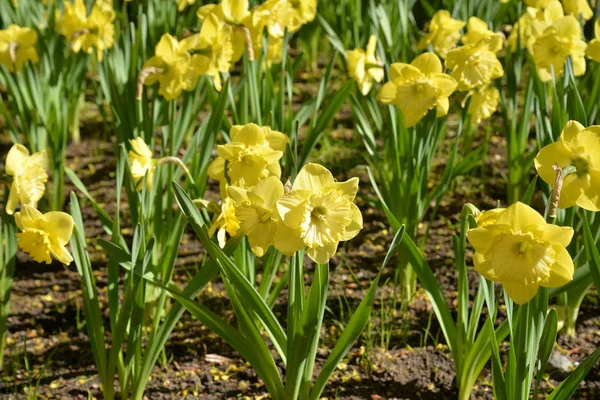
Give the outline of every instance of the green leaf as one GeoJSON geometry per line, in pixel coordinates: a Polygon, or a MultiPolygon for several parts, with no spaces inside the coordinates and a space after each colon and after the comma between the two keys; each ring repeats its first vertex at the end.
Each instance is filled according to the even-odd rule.
{"type": "Polygon", "coordinates": [[[286,362],[286,355],[287,339],[284,331],[274,314],[254,287],[235,265],[230,258],[210,238],[199,211],[181,187],[175,182],[173,182],[173,189],[179,205],[183,212],[189,219],[190,224],[197,236],[210,254],[212,258],[216,259],[224,278],[229,280],[238,293],[241,300],[261,321],[264,327],[271,338],[284,363],[286,362]]]}
{"type": "Polygon", "coordinates": [[[600,290],[600,254],[597,247],[591,231],[588,219],[586,213],[584,212],[583,234],[584,242],[584,247],[587,258],[588,259],[590,268],[589,269],[597,289],[600,290]]]}
{"type": "Polygon", "coordinates": [[[579,385],[600,357],[600,348],[597,348],[594,352],[583,361],[550,395],[546,400],[567,400],[571,398],[577,389],[579,385]]]}
{"type": "Polygon", "coordinates": [[[299,167],[305,165],[311,152],[320,140],[325,130],[334,119],[340,109],[353,89],[354,81],[348,81],[333,95],[321,113],[318,117],[315,125],[307,134],[304,141],[300,158],[299,167]]]}
{"type": "MultiPolygon", "coordinates": [[[[345,356],[364,329],[369,319],[372,309],[380,277],[380,272],[372,283],[367,293],[350,319],[350,320],[326,361],[310,393],[309,399],[314,400],[318,400],[330,377],[339,363],[345,356]]],[[[383,262],[381,269],[383,269],[392,256],[399,248],[404,238],[404,226],[396,234],[383,262]]]]}

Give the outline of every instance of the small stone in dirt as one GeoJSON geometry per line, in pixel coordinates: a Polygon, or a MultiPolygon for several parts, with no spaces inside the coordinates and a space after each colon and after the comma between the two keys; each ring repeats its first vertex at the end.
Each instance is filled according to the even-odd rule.
{"type": "Polygon", "coordinates": [[[564,354],[559,351],[554,350],[551,355],[549,360],[547,369],[549,373],[555,374],[559,374],[560,378],[565,377],[571,372],[574,368],[573,362],[564,354]]]}

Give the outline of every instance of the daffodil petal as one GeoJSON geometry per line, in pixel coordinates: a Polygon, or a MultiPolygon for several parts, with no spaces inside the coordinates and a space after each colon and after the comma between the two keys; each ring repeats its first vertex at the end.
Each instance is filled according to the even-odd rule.
{"type": "Polygon", "coordinates": [[[540,285],[534,284],[526,285],[522,283],[514,282],[503,282],[503,286],[507,293],[514,302],[520,305],[524,304],[528,302],[536,295],[540,285]]]}
{"type": "Polygon", "coordinates": [[[553,288],[562,286],[573,279],[574,269],[574,265],[571,257],[565,247],[555,245],[553,247],[556,253],[555,257],[555,261],[550,270],[550,275],[546,281],[541,283],[543,286],[553,288]]]}

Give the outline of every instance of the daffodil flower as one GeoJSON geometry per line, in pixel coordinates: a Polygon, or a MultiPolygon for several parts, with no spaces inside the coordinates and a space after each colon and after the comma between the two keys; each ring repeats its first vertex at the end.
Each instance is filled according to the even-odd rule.
{"type": "Polygon", "coordinates": [[[600,125],[592,126],[585,128],[579,123],[575,121],[569,121],[563,130],[558,141],[542,148],[534,160],[536,169],[541,178],[549,184],[554,185],[556,177],[556,172],[552,166],[557,165],[561,168],[571,166],[575,168],[575,172],[565,175],[558,205],[559,208],[569,208],[576,205],[591,211],[600,211],[600,125]]]}
{"type": "Polygon", "coordinates": [[[381,61],[375,56],[376,44],[376,36],[371,34],[366,50],[361,49],[357,49],[346,51],[345,57],[350,77],[356,81],[362,94],[366,96],[370,91],[372,87],[373,81],[381,82],[384,76],[384,72],[381,61]]]}
{"type": "Polygon", "coordinates": [[[501,283],[512,300],[518,304],[525,304],[535,296],[540,286],[551,288],[562,286],[572,280],[574,271],[574,264],[566,248],[573,238],[573,229],[569,227],[561,227],[547,223],[539,213],[523,203],[517,202],[493,216],[496,220],[467,232],[468,239],[475,251],[473,259],[475,270],[489,280],[501,283]]]}
{"type": "Polygon", "coordinates": [[[198,75],[191,67],[191,56],[188,51],[194,38],[186,38],[180,42],[169,34],[165,33],[161,38],[155,48],[155,55],[145,62],[141,70],[138,82],[138,92],[137,97],[141,98],[141,91],[142,85],[152,85],[159,82],[159,89],[158,93],[167,100],[172,100],[180,96],[183,90],[192,90],[196,85],[198,79],[198,75]]]}
{"type": "Polygon", "coordinates": [[[587,0],[562,0],[564,11],[567,15],[572,15],[578,19],[581,17],[585,22],[592,18],[594,14],[587,0]]]}
{"type": "Polygon", "coordinates": [[[21,71],[27,62],[37,63],[39,59],[35,46],[38,39],[38,34],[34,29],[11,24],[8,28],[0,31],[0,64],[5,65],[10,72],[14,72],[21,71]]]}
{"type": "Polygon", "coordinates": [[[19,212],[15,213],[15,222],[21,232],[16,234],[18,238],[18,245],[21,249],[29,254],[33,260],[40,263],[44,262],[50,264],[53,258],[66,265],[70,264],[73,259],[69,252],[65,247],[69,241],[72,234],[74,224],[71,216],[63,212],[50,212],[43,214],[33,207],[24,204],[19,212]]]}
{"type": "Polygon", "coordinates": [[[146,186],[150,191],[153,179],[153,175],[156,167],[156,161],[152,157],[152,152],[150,149],[141,137],[138,137],[130,141],[132,149],[128,152],[131,169],[131,173],[138,190],[141,190],[144,177],[146,177],[146,186]]]}
{"type": "Polygon", "coordinates": [[[448,97],[457,87],[456,81],[449,75],[442,73],[442,66],[438,57],[432,53],[424,53],[416,58],[409,64],[395,63],[390,66],[390,81],[384,84],[377,96],[383,104],[396,104],[402,111],[404,127],[411,127],[421,120],[431,109],[437,108],[436,115],[440,117],[447,114],[449,107],[448,97]]]}
{"type": "Polygon", "coordinates": [[[301,26],[305,24],[313,21],[316,16],[317,10],[317,0],[289,0],[292,8],[295,13],[296,22],[292,25],[296,26],[299,25],[301,26]]]}
{"type": "Polygon", "coordinates": [[[218,157],[209,165],[208,174],[211,178],[221,181],[225,178],[225,165],[227,165],[227,175],[232,185],[243,187],[251,187],[271,175],[279,178],[281,174],[281,168],[279,163],[289,139],[285,134],[272,130],[268,127],[260,127],[252,123],[243,126],[239,125],[232,126],[230,133],[231,142],[224,145],[218,145],[218,157]]]}
{"type": "Polygon", "coordinates": [[[497,46],[489,49],[492,51],[497,52],[502,49],[503,36],[499,33],[491,31],[486,22],[476,17],[470,17],[467,23],[467,32],[462,36],[461,40],[464,45],[474,45],[487,38],[495,38],[493,43],[497,46]]]}
{"type": "Polygon", "coordinates": [[[552,24],[536,39],[533,45],[533,57],[539,77],[543,81],[548,81],[552,79],[551,67],[553,69],[556,76],[561,75],[564,70],[564,65],[568,57],[571,56],[573,64],[574,76],[582,76],[586,70],[585,56],[586,44],[582,39],[581,28],[576,18],[572,16],[565,16],[552,24]]]}
{"type": "Polygon", "coordinates": [[[300,245],[299,237],[307,249],[307,253],[312,260],[321,264],[327,263],[335,254],[340,241],[346,241],[355,237],[362,228],[363,222],[361,212],[354,203],[354,199],[358,190],[358,178],[353,178],[345,182],[336,182],[330,171],[321,165],[309,163],[299,173],[292,186],[292,190],[277,201],[277,210],[282,221],[290,230],[291,235],[286,243],[289,251],[300,245]]]}
{"type": "Polygon", "coordinates": [[[22,145],[18,144],[14,144],[9,151],[7,155],[5,167],[7,175],[12,176],[13,180],[5,209],[8,214],[13,214],[19,203],[36,208],[39,201],[43,196],[48,176],[46,171],[47,163],[47,154],[44,150],[30,155],[29,150],[22,145]]]}
{"type": "Polygon", "coordinates": [[[522,48],[526,48],[530,54],[534,53],[532,47],[537,37],[541,35],[547,27],[564,16],[563,8],[558,0],[550,0],[544,9],[538,8],[528,7],[518,21],[513,27],[510,33],[507,41],[512,50],[516,51],[518,42],[520,40],[522,48]]]}
{"type": "Polygon", "coordinates": [[[446,66],[452,70],[451,75],[458,83],[458,90],[463,91],[467,91],[479,86],[489,83],[490,81],[501,77],[505,74],[501,63],[496,56],[495,52],[502,46],[501,38],[497,37],[487,37],[472,45],[466,45],[450,51],[447,55],[446,62],[446,66]]]}
{"type": "Polygon", "coordinates": [[[209,235],[212,236],[216,231],[217,235],[217,240],[220,247],[224,248],[226,244],[226,234],[228,234],[232,237],[236,236],[240,229],[240,221],[237,216],[236,205],[233,199],[228,194],[228,188],[229,186],[225,180],[220,180],[220,189],[222,202],[219,209],[214,218],[211,226],[208,231],[209,235]]]}
{"type": "Polygon", "coordinates": [[[466,24],[462,21],[453,19],[449,11],[445,10],[439,10],[434,15],[429,25],[428,31],[421,39],[418,43],[419,49],[426,49],[430,44],[434,50],[441,58],[445,58],[449,50],[455,46],[461,37],[460,31],[466,24]]]}
{"type": "Polygon", "coordinates": [[[232,186],[228,186],[228,195],[235,202],[236,216],[239,221],[240,229],[248,238],[252,251],[259,257],[264,256],[270,246],[274,245],[284,253],[290,255],[298,248],[305,247],[299,236],[291,235],[282,222],[277,211],[276,203],[284,194],[284,187],[281,181],[275,176],[269,176],[250,189],[246,189],[232,186]],[[291,254],[288,250],[290,241],[295,242],[291,254]]]}
{"type": "Polygon", "coordinates": [[[64,2],[64,13],[58,24],[61,33],[70,41],[73,52],[77,53],[82,50],[90,55],[95,48],[98,60],[102,62],[104,50],[112,47],[114,43],[114,27],[113,22],[116,16],[111,2],[105,1],[95,1],[90,13],[88,17],[85,4],[83,0],[75,0],[74,3],[68,2],[64,2]]]}
{"type": "MultiPolygon", "coordinates": [[[[498,107],[500,96],[499,92],[495,87],[489,86],[483,86],[468,93],[468,98],[470,98],[470,102],[467,111],[471,118],[471,122],[478,124],[482,121],[487,119],[494,113],[495,113],[498,107]]],[[[467,99],[465,98],[465,103],[467,99]]]]}

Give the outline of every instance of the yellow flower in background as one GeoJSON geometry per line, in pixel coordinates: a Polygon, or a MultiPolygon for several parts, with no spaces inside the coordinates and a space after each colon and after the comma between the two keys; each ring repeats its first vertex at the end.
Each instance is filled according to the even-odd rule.
{"type": "Polygon", "coordinates": [[[278,177],[270,176],[261,181],[251,188],[247,189],[232,186],[228,186],[228,196],[235,202],[236,216],[239,221],[240,230],[247,236],[252,250],[258,257],[262,257],[267,251],[269,247],[275,243],[278,227],[281,223],[277,210],[276,203],[284,194],[284,187],[278,177]]]}
{"type": "Polygon", "coordinates": [[[458,82],[457,89],[461,91],[467,91],[487,83],[504,75],[504,71],[501,63],[497,58],[495,53],[502,44],[501,38],[495,37],[489,37],[480,41],[474,45],[468,45],[460,47],[449,52],[446,59],[446,67],[453,70],[450,75],[458,82]]]}
{"type": "Polygon", "coordinates": [[[499,103],[500,97],[499,91],[495,87],[489,86],[482,86],[484,87],[477,88],[468,94],[470,101],[467,111],[471,118],[471,123],[479,124],[482,121],[487,119],[496,112],[499,103]]]}
{"type": "Polygon", "coordinates": [[[581,28],[576,18],[572,16],[565,16],[554,23],[544,30],[543,34],[536,39],[533,45],[533,57],[539,77],[543,81],[548,81],[552,79],[551,66],[554,70],[555,77],[561,75],[564,70],[564,65],[569,55],[572,59],[574,72],[574,76],[580,76],[584,74],[586,69],[585,56],[586,44],[582,39],[581,28]]]}
{"type": "Polygon", "coordinates": [[[587,0],[562,0],[563,5],[565,14],[572,15],[579,19],[580,15],[584,21],[587,21],[593,17],[593,12],[587,0]]]}
{"type": "Polygon", "coordinates": [[[569,121],[563,130],[558,141],[544,147],[535,158],[535,167],[541,178],[550,185],[555,185],[556,171],[552,168],[555,164],[562,168],[569,166],[575,167],[576,171],[565,176],[558,206],[560,208],[567,208],[577,205],[587,210],[594,211],[600,211],[600,126],[596,125],[585,128],[579,123],[575,121],[569,121]]]}
{"type": "Polygon", "coordinates": [[[216,90],[219,91],[222,89],[221,73],[229,71],[231,64],[241,57],[244,49],[244,42],[243,35],[239,38],[235,39],[231,27],[218,17],[217,13],[211,12],[203,21],[200,33],[192,36],[186,39],[187,43],[186,50],[192,51],[191,62],[191,68],[196,76],[203,75],[207,75],[211,77],[216,90]],[[238,44],[234,47],[234,38],[238,44]]]}
{"type": "Polygon", "coordinates": [[[70,264],[73,260],[71,255],[65,247],[71,238],[74,224],[72,217],[64,212],[50,212],[43,214],[33,207],[27,205],[23,205],[20,212],[15,213],[15,222],[21,232],[16,234],[18,238],[18,245],[21,249],[29,254],[33,260],[40,263],[44,262],[50,264],[53,258],[66,265],[70,264]]]}
{"type": "Polygon", "coordinates": [[[430,44],[438,56],[445,58],[449,50],[453,48],[458,42],[461,36],[460,30],[466,25],[463,21],[452,19],[449,11],[445,10],[440,10],[435,13],[429,25],[428,31],[421,39],[418,44],[419,49],[426,49],[430,44]]]}
{"type": "Polygon", "coordinates": [[[190,66],[191,57],[187,50],[189,46],[187,44],[192,38],[185,39],[180,42],[169,34],[165,33],[161,38],[155,48],[155,55],[145,62],[141,71],[155,70],[144,79],[144,85],[152,85],[159,82],[159,89],[158,93],[167,100],[172,100],[180,96],[183,90],[191,90],[195,87],[198,77],[190,66]]]}
{"type": "Polygon", "coordinates": [[[224,18],[228,23],[233,24],[240,24],[250,15],[249,8],[249,0],[222,0],[220,4],[222,8],[223,12],[224,18]]]}
{"type": "Polygon", "coordinates": [[[594,28],[595,38],[590,41],[587,45],[586,50],[586,56],[593,60],[593,61],[600,62],[600,18],[597,18],[594,24],[594,28]]]}
{"type": "Polygon", "coordinates": [[[502,283],[505,290],[515,303],[524,304],[531,300],[537,293],[539,286],[552,288],[561,286],[572,280],[574,271],[573,260],[566,249],[573,236],[573,229],[569,227],[561,227],[547,223],[539,213],[523,203],[517,202],[496,215],[496,220],[484,226],[469,230],[467,236],[475,251],[473,259],[475,270],[489,280],[502,283]]]}
{"type": "Polygon", "coordinates": [[[39,60],[38,54],[35,46],[38,39],[38,34],[34,29],[11,24],[8,28],[0,31],[0,64],[5,65],[10,72],[17,72],[22,70],[26,62],[30,61],[36,64],[39,60]]]}
{"type": "Polygon", "coordinates": [[[103,51],[112,47],[114,43],[114,27],[115,13],[111,2],[107,1],[96,1],[92,7],[90,14],[87,17],[87,11],[83,0],[75,0],[74,3],[64,2],[64,13],[57,23],[60,33],[64,35],[70,41],[73,52],[77,53],[82,50],[90,55],[95,48],[98,60],[102,62],[103,56],[103,51]]]}
{"type": "Polygon", "coordinates": [[[404,126],[408,128],[414,125],[424,117],[431,109],[436,108],[436,116],[440,117],[448,114],[449,104],[448,96],[458,87],[456,81],[449,75],[442,73],[442,66],[438,57],[432,53],[424,53],[413,60],[411,64],[395,63],[390,66],[390,81],[385,83],[377,96],[383,104],[396,104],[402,111],[404,126]]]}
{"type": "Polygon", "coordinates": [[[336,182],[331,172],[321,165],[309,163],[299,173],[292,186],[292,190],[277,201],[277,209],[284,224],[294,232],[293,238],[301,238],[307,248],[307,253],[312,260],[321,264],[327,263],[335,254],[340,241],[346,241],[355,237],[362,228],[363,222],[361,213],[354,201],[358,188],[358,178],[352,178],[345,182],[336,182]]]}
{"type": "Polygon", "coordinates": [[[130,141],[132,149],[128,153],[132,176],[136,184],[136,189],[141,191],[144,177],[146,177],[146,185],[148,190],[150,190],[152,185],[153,176],[156,166],[156,162],[152,157],[153,153],[141,137],[138,137],[130,141]]]}
{"type": "Polygon", "coordinates": [[[349,50],[345,52],[345,57],[350,77],[356,81],[362,94],[366,96],[372,88],[373,81],[380,82],[382,81],[384,74],[382,64],[379,59],[375,57],[376,43],[376,36],[371,34],[366,50],[360,49],[349,50]]]}
{"type": "Polygon", "coordinates": [[[9,214],[13,214],[19,204],[36,207],[39,201],[43,196],[48,176],[46,171],[47,163],[47,155],[45,151],[30,154],[28,149],[22,145],[18,144],[14,144],[8,152],[5,165],[5,173],[13,178],[8,199],[4,210],[9,214]]]}
{"type": "Polygon", "coordinates": [[[208,174],[211,178],[220,181],[226,179],[225,166],[227,166],[227,176],[232,185],[247,188],[255,185],[262,180],[272,175],[279,178],[281,174],[281,168],[279,163],[289,139],[285,134],[272,130],[268,127],[260,127],[251,123],[246,125],[233,125],[230,131],[231,142],[217,147],[218,157],[209,165],[208,174]]]}
{"type": "Polygon", "coordinates": [[[470,17],[467,23],[467,32],[462,36],[461,40],[464,45],[474,45],[487,38],[493,38],[493,43],[496,47],[489,49],[492,51],[497,52],[502,49],[503,36],[499,33],[494,32],[489,29],[486,22],[476,17],[470,17]]]}
{"type": "Polygon", "coordinates": [[[261,34],[265,28],[269,35],[275,38],[283,38],[286,28],[291,33],[296,32],[301,26],[297,13],[288,0],[268,0],[255,8],[252,13],[252,24],[261,34]]]}
{"type": "Polygon", "coordinates": [[[292,8],[295,13],[295,21],[294,25],[300,25],[300,26],[313,21],[316,16],[317,10],[317,0],[289,0],[292,8]]]}
{"type": "Polygon", "coordinates": [[[188,7],[194,4],[195,4],[196,0],[175,0],[177,1],[178,11],[181,12],[185,10],[188,7]]]}
{"type": "Polygon", "coordinates": [[[211,226],[208,231],[208,232],[211,237],[217,231],[217,240],[220,247],[224,248],[226,244],[226,233],[233,237],[237,235],[240,228],[240,222],[236,214],[235,202],[228,195],[228,183],[224,180],[220,180],[220,189],[222,202],[219,213],[215,217],[211,226]]]}
{"type": "Polygon", "coordinates": [[[547,27],[564,16],[563,8],[558,0],[551,0],[544,9],[540,9],[529,7],[519,19],[511,31],[508,38],[508,43],[512,50],[515,51],[520,37],[521,47],[527,49],[529,53],[533,53],[532,46],[538,36],[540,36],[547,27]]]}

